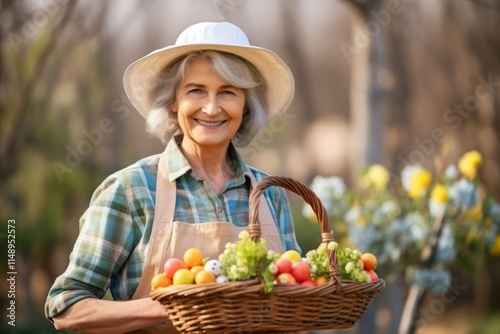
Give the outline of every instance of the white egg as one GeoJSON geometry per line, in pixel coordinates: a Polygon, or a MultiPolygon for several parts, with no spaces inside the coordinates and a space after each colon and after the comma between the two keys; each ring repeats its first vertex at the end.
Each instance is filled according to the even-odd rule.
{"type": "Polygon", "coordinates": [[[217,260],[210,260],[208,261],[207,261],[204,267],[204,270],[209,272],[213,273],[216,277],[220,275],[222,271],[222,264],[217,260]]]}
{"type": "Polygon", "coordinates": [[[219,275],[218,277],[217,275],[216,282],[217,283],[224,283],[228,282],[228,278],[227,277],[223,275],[219,275]]]}

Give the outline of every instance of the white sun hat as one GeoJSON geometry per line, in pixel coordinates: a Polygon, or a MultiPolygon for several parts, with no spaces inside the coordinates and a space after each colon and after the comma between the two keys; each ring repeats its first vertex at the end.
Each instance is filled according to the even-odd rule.
{"type": "Polygon", "coordinates": [[[202,22],[189,27],[181,33],[174,44],[154,51],[129,65],[125,72],[123,80],[125,92],[130,101],[145,119],[153,107],[150,94],[156,83],[159,74],[164,67],[181,56],[193,51],[204,50],[216,50],[235,54],[247,60],[256,67],[268,85],[267,97],[268,107],[267,114],[269,119],[283,112],[288,108],[292,101],[295,89],[293,76],[288,66],[273,52],[267,49],[250,45],[247,37],[241,29],[233,24],[226,22],[202,22]]]}

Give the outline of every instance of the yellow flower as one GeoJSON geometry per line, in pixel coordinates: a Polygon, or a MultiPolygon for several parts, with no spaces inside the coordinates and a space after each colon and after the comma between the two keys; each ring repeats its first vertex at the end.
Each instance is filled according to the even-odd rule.
{"type": "Polygon", "coordinates": [[[432,181],[432,176],[430,172],[424,169],[420,169],[413,174],[410,180],[408,190],[408,194],[410,197],[415,199],[423,196],[428,188],[429,188],[432,181]]]}
{"type": "Polygon", "coordinates": [[[478,222],[482,220],[483,216],[483,209],[482,204],[481,202],[464,212],[463,216],[465,220],[470,220],[478,222]]]}
{"type": "Polygon", "coordinates": [[[470,245],[474,240],[478,239],[479,234],[478,233],[477,231],[473,230],[469,230],[467,233],[465,240],[465,244],[468,245],[470,245]]]}
{"type": "Polygon", "coordinates": [[[436,184],[433,188],[431,192],[431,199],[438,203],[446,203],[448,200],[448,192],[445,186],[441,184],[436,184]]]}
{"type": "Polygon", "coordinates": [[[497,236],[492,246],[489,250],[490,255],[495,256],[499,256],[500,254],[500,236],[497,236]]]}
{"type": "Polygon", "coordinates": [[[365,175],[367,183],[374,186],[377,190],[380,190],[385,189],[389,180],[390,176],[386,168],[379,164],[375,164],[375,165],[370,166],[368,170],[365,175]]]}
{"type": "Polygon", "coordinates": [[[481,165],[482,161],[482,156],[477,150],[473,150],[464,154],[460,159],[457,166],[459,170],[467,179],[472,180],[477,176],[477,168],[481,165]]]}

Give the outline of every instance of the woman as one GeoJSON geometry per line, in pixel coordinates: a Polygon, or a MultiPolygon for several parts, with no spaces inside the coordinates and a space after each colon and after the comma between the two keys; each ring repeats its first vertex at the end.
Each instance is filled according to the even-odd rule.
{"type": "MultiPolygon", "coordinates": [[[[145,117],[148,131],[168,145],[162,154],[146,158],[108,177],[94,193],[89,207],[80,221],[81,230],[74,247],[67,270],[54,282],[46,303],[46,314],[58,329],[95,333],[117,333],[135,331],[152,332],[169,327],[168,316],[160,303],[149,298],[151,278],[162,270],[165,259],[172,257],[181,258],[186,249],[195,246],[206,256],[216,258],[223,250],[226,243],[235,240],[248,223],[248,201],[250,188],[266,174],[247,165],[239,155],[233,145],[246,146],[258,130],[264,126],[269,118],[286,109],[293,98],[294,82],[288,67],[273,52],[250,45],[244,33],[233,24],[223,23],[198,23],[183,31],[174,45],[155,51],[130,65],[124,76],[125,91],[137,110],[145,117]],[[108,288],[115,301],[101,300],[108,288]]],[[[262,234],[271,249],[281,252],[290,249],[298,249],[286,193],[280,188],[269,188],[261,199],[260,212],[262,234]]]]}

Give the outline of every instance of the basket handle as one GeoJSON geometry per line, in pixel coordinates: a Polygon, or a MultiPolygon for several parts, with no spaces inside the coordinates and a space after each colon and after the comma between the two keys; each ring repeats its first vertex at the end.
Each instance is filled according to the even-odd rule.
{"type": "MultiPolygon", "coordinates": [[[[302,197],[306,203],[310,205],[317,218],[320,225],[322,243],[328,243],[334,240],[334,236],[330,226],[329,219],[326,210],[317,195],[309,188],[305,185],[289,177],[281,176],[266,176],[258,182],[251,192],[249,202],[249,223],[248,228],[250,236],[255,242],[259,241],[261,234],[259,219],[259,198],[266,189],[271,186],[279,186],[288,190],[302,197]]],[[[328,260],[330,276],[330,280],[336,283],[339,291],[341,288],[341,282],[340,271],[335,250],[328,250],[328,260]]]]}

